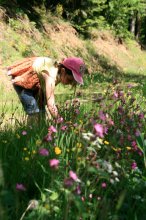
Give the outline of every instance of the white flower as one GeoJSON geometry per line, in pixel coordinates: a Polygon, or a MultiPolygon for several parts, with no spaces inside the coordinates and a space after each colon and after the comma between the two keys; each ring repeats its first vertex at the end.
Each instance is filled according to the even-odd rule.
{"type": "Polygon", "coordinates": [[[118,172],[117,171],[113,171],[113,175],[116,176],[118,176],[118,172]]]}

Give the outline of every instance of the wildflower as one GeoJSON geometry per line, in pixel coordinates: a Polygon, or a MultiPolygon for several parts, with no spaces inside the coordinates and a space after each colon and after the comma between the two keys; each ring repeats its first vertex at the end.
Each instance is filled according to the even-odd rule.
{"type": "Polygon", "coordinates": [[[21,191],[26,191],[26,187],[21,183],[17,183],[16,186],[16,190],[21,191]]]}
{"type": "Polygon", "coordinates": [[[52,141],[52,137],[51,134],[48,133],[43,139],[43,141],[47,142],[52,141]]]}
{"type": "Polygon", "coordinates": [[[86,201],[85,200],[85,197],[83,195],[81,198],[82,202],[86,201]]]}
{"type": "Polygon", "coordinates": [[[25,147],[22,149],[25,151],[27,151],[27,148],[25,147]]]}
{"type": "Polygon", "coordinates": [[[106,188],[107,186],[107,185],[104,181],[101,185],[102,188],[106,188]]]}
{"type": "Polygon", "coordinates": [[[25,135],[23,136],[27,135],[27,131],[23,130],[25,131],[22,131],[22,135],[25,135]]]}
{"type": "Polygon", "coordinates": [[[103,121],[107,120],[106,119],[106,115],[102,112],[104,111],[99,111],[99,118],[103,121]]]}
{"type": "Polygon", "coordinates": [[[75,190],[75,192],[74,190],[75,194],[80,195],[81,193],[81,187],[78,185],[75,190]]]}
{"type": "Polygon", "coordinates": [[[36,139],[36,146],[39,146],[42,142],[42,141],[38,139],[37,141],[36,139]]]}
{"type": "Polygon", "coordinates": [[[117,171],[113,171],[113,175],[116,176],[118,176],[118,172],[117,171]]]}
{"type": "Polygon", "coordinates": [[[108,141],[104,141],[104,144],[109,145],[109,142],[108,141]]]}
{"type": "Polygon", "coordinates": [[[51,159],[50,161],[49,159],[49,164],[51,168],[58,168],[59,162],[60,164],[59,160],[55,159],[51,159]]]}
{"type": "Polygon", "coordinates": [[[55,154],[57,155],[61,154],[62,151],[61,150],[59,147],[55,147],[55,154]]]}
{"type": "Polygon", "coordinates": [[[131,147],[127,146],[126,148],[127,150],[131,150],[131,147]]]}
{"type": "Polygon", "coordinates": [[[131,166],[131,167],[134,171],[137,167],[137,163],[135,162],[133,162],[131,166]]]}
{"type": "Polygon", "coordinates": [[[89,194],[89,197],[90,199],[93,198],[93,194],[89,194]]]}
{"type": "Polygon", "coordinates": [[[39,154],[43,156],[48,156],[49,155],[49,151],[45,148],[40,148],[39,150],[39,154]]]}
{"type": "Polygon", "coordinates": [[[82,143],[77,143],[77,147],[80,148],[82,147],[82,143]]]}
{"type": "Polygon", "coordinates": [[[67,129],[67,126],[65,125],[61,127],[61,130],[64,131],[67,129]]]}
{"type": "Polygon", "coordinates": [[[64,121],[62,117],[61,117],[57,119],[57,122],[58,124],[63,122],[64,121]]]}
{"type": "Polygon", "coordinates": [[[79,109],[76,109],[74,110],[76,114],[80,114],[80,113],[79,109]]]}
{"type": "Polygon", "coordinates": [[[100,124],[96,123],[94,126],[94,128],[96,132],[97,136],[99,136],[101,138],[105,137],[104,136],[104,128],[102,124],[100,124]]]}
{"type": "Polygon", "coordinates": [[[70,178],[76,182],[80,182],[80,180],[78,178],[77,174],[75,172],[71,171],[69,171],[69,174],[70,178]]]}
{"type": "Polygon", "coordinates": [[[56,133],[57,131],[57,130],[54,126],[50,126],[48,129],[49,133],[56,133]]]}
{"type": "Polygon", "coordinates": [[[31,208],[32,209],[36,209],[38,207],[39,203],[37,200],[33,199],[34,200],[30,200],[28,204],[29,206],[28,205],[30,211],[31,208]]]}
{"type": "Polygon", "coordinates": [[[25,161],[29,161],[29,158],[27,157],[24,158],[25,161]]]}
{"type": "Polygon", "coordinates": [[[73,179],[69,177],[69,178],[64,179],[64,187],[68,188],[72,186],[73,184],[73,179]]]}
{"type": "Polygon", "coordinates": [[[36,154],[36,151],[34,150],[33,149],[32,154],[36,154]]]}

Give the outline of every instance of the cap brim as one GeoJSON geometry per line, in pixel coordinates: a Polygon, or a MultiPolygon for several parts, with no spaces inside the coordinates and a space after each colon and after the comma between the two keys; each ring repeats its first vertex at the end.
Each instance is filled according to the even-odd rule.
{"type": "Polygon", "coordinates": [[[83,80],[82,76],[74,71],[72,71],[73,76],[76,81],[80,84],[83,85],[84,83],[83,84],[83,80]]]}

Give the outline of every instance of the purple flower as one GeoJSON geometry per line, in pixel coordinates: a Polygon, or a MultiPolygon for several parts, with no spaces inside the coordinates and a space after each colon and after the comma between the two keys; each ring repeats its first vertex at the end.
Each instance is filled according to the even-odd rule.
{"type": "Polygon", "coordinates": [[[107,185],[104,181],[101,185],[102,188],[106,188],[107,186],[107,185]]]}
{"type": "Polygon", "coordinates": [[[16,186],[16,190],[21,191],[26,191],[26,187],[22,184],[21,183],[17,183],[16,186]]]}
{"type": "Polygon", "coordinates": [[[75,190],[75,192],[74,190],[75,194],[80,195],[81,193],[81,187],[78,185],[75,190]]]}
{"type": "Polygon", "coordinates": [[[49,164],[51,168],[58,168],[59,162],[60,164],[59,160],[55,159],[51,159],[50,161],[49,159],[49,164]]]}
{"type": "Polygon", "coordinates": [[[48,133],[43,139],[46,143],[47,142],[52,141],[52,137],[51,134],[48,133]]]}
{"type": "Polygon", "coordinates": [[[68,188],[72,186],[74,181],[73,180],[73,179],[69,177],[70,178],[65,178],[64,181],[64,185],[67,189],[68,188]]]}
{"type": "Polygon", "coordinates": [[[39,150],[39,154],[43,156],[48,156],[49,155],[49,151],[45,148],[40,148],[39,150]]]}
{"type": "Polygon", "coordinates": [[[137,164],[138,163],[134,162],[131,164],[131,167],[134,171],[137,167],[137,164]]]}

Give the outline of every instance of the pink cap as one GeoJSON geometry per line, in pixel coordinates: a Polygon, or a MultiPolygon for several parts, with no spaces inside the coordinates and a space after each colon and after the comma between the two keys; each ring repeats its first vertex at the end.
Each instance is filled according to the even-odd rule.
{"type": "Polygon", "coordinates": [[[83,84],[83,76],[85,69],[85,65],[82,59],[77,57],[68,57],[70,58],[65,58],[61,63],[67,68],[71,70],[74,77],[74,78],[78,83],[83,84]]]}

